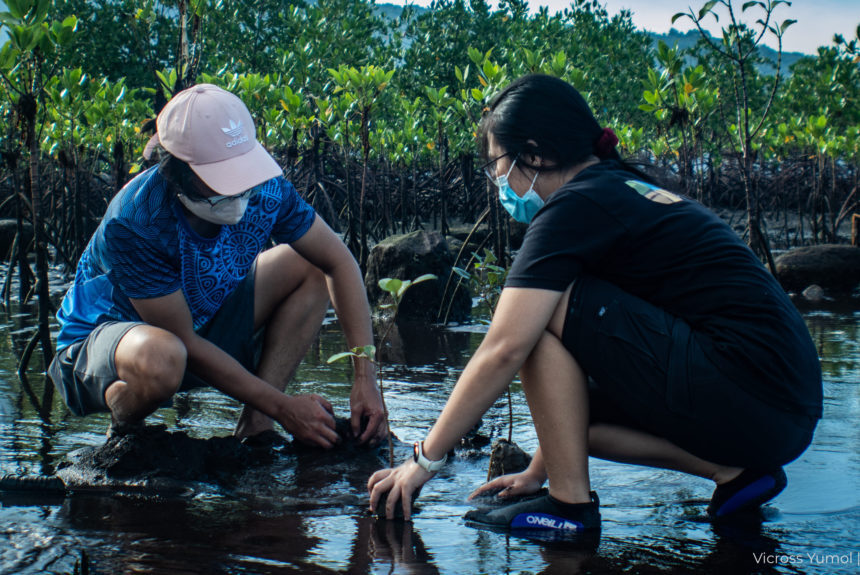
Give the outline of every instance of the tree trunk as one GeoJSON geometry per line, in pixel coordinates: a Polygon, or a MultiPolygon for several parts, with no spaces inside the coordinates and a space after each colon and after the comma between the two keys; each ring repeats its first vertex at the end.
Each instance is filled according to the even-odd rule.
{"type": "Polygon", "coordinates": [[[367,224],[365,216],[365,210],[366,182],[368,167],[368,155],[365,154],[362,170],[362,176],[359,203],[359,224],[360,234],[359,257],[359,265],[362,271],[366,271],[366,266],[368,254],[367,243],[367,224]]]}
{"type": "MultiPolygon", "coordinates": [[[[47,247],[46,235],[43,226],[42,203],[42,194],[39,175],[39,145],[36,139],[36,104],[34,99],[28,108],[27,121],[29,156],[29,174],[31,193],[33,229],[36,259],[36,284],[39,308],[38,313],[38,337],[42,348],[45,369],[53,359],[53,348],[50,335],[49,317],[51,306],[49,295],[47,247]]],[[[42,404],[43,415],[49,413],[53,395],[53,386],[46,383],[42,404]]],[[[27,366],[23,364],[19,367],[19,372],[26,371],[27,366]]]]}
{"type": "Polygon", "coordinates": [[[851,245],[853,246],[860,247],[860,214],[852,214],[852,224],[851,245]]]}

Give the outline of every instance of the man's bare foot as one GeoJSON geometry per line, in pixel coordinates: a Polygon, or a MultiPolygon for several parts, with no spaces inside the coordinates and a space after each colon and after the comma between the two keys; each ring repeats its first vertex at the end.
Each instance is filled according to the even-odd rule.
{"type": "Polygon", "coordinates": [[[143,419],[135,422],[119,422],[111,416],[111,421],[106,434],[108,439],[117,438],[122,437],[126,435],[138,433],[144,429],[145,425],[143,419]]]}
{"type": "Polygon", "coordinates": [[[234,436],[241,440],[268,431],[274,431],[274,425],[272,419],[261,413],[246,406],[243,410],[237,422],[234,432],[234,436]]]}

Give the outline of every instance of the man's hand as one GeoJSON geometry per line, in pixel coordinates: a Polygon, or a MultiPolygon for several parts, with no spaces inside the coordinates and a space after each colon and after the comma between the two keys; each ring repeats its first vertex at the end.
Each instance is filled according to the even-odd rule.
{"type": "Polygon", "coordinates": [[[370,379],[366,377],[357,376],[353,385],[350,397],[351,415],[351,424],[353,435],[358,438],[358,443],[361,444],[370,441],[372,446],[386,438],[387,430],[385,416],[381,394],[374,379],[370,379]],[[366,418],[367,424],[362,433],[361,426],[362,418],[366,418]]]}
{"type": "Polygon", "coordinates": [[[288,400],[288,410],[277,418],[280,424],[296,439],[304,443],[317,445],[327,449],[332,447],[339,442],[340,438],[335,430],[335,423],[332,406],[326,399],[317,394],[305,394],[301,395],[286,396],[288,400]]]}
{"type": "MultiPolygon", "coordinates": [[[[292,247],[309,262],[320,269],[326,275],[331,302],[336,312],[350,349],[370,344],[374,342],[369,306],[362,274],[357,262],[342,240],[335,234],[318,214],[311,228],[299,239],[291,243],[292,247]]],[[[356,376],[350,398],[352,431],[360,443],[382,440],[386,435],[385,418],[381,395],[376,385],[375,368],[368,359],[356,360],[356,376]],[[368,421],[365,430],[361,429],[362,417],[368,421]]]]}

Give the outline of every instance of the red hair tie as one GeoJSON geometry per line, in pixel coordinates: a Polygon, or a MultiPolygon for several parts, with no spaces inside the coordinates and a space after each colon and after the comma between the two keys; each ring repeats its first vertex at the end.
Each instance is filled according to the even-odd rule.
{"type": "Polygon", "coordinates": [[[611,128],[604,128],[595,145],[595,155],[601,159],[606,159],[613,155],[615,148],[619,141],[616,135],[611,128]]]}

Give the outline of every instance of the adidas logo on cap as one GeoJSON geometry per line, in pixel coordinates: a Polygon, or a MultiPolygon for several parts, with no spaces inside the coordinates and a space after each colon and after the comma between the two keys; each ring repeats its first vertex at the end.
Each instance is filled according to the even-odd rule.
{"type": "Polygon", "coordinates": [[[233,139],[225,144],[228,149],[229,148],[247,142],[249,137],[242,135],[242,122],[235,123],[231,118],[229,121],[230,127],[226,128],[222,127],[221,130],[227,135],[233,139]]]}

